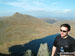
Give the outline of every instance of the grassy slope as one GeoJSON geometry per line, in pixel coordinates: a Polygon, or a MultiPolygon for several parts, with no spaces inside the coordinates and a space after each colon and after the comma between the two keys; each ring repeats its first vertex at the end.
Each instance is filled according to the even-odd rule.
{"type": "Polygon", "coordinates": [[[51,34],[51,35],[57,32],[53,32],[52,28],[53,30],[52,26],[53,28],[53,26],[49,24],[42,21],[41,20],[34,17],[28,15],[24,15],[17,13],[12,16],[10,16],[0,20],[0,52],[4,53],[8,53],[8,48],[13,45],[22,44],[24,44],[30,41],[35,39],[42,38],[43,37],[51,34]]]}

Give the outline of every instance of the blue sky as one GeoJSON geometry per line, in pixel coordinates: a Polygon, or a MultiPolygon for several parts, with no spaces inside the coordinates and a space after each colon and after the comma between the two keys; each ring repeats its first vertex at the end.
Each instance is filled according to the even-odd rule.
{"type": "Polygon", "coordinates": [[[55,17],[53,16],[57,17],[55,16],[66,17],[71,17],[75,18],[74,14],[75,16],[75,0],[0,0],[0,16],[7,16],[12,15],[16,12],[19,12],[24,14],[28,14],[39,17],[47,16],[45,17],[51,16],[55,17]]]}

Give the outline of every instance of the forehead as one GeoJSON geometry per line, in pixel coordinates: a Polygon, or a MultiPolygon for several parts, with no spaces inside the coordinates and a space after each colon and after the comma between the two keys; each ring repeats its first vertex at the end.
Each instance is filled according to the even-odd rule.
{"type": "Polygon", "coordinates": [[[60,29],[64,30],[68,30],[68,28],[67,27],[63,27],[63,25],[60,29]]]}

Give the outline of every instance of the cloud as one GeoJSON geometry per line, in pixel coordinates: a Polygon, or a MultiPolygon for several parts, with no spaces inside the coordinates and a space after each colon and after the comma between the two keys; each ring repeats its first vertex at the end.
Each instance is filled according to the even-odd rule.
{"type": "MultiPolygon", "coordinates": [[[[4,3],[4,4],[17,7],[22,8],[25,10],[38,10],[36,9],[40,10],[44,10],[45,9],[38,6],[39,2],[35,2],[38,4],[32,3],[20,2],[9,2],[11,3],[7,2],[9,3],[4,3]]],[[[41,4],[41,3],[40,2],[40,4],[41,4]]]]}
{"type": "Polygon", "coordinates": [[[50,11],[54,11],[56,13],[68,13],[73,11],[70,9],[66,9],[62,10],[61,7],[59,11],[58,5],[61,3],[56,1],[54,2],[49,2],[52,0],[46,0],[48,1],[42,0],[15,0],[17,1],[13,0],[13,3],[12,1],[8,2],[0,2],[0,3],[11,6],[12,8],[12,5],[14,9],[14,7],[18,8],[16,7],[21,8],[25,10],[41,10],[50,11]]]}
{"type": "Polygon", "coordinates": [[[25,10],[46,10],[48,7],[46,3],[42,2],[42,0],[41,1],[40,3],[40,0],[35,0],[37,1],[33,0],[32,1],[30,0],[16,0],[18,1],[10,2],[1,2],[2,4],[12,6],[10,7],[14,6],[13,7],[23,8],[25,10]]]}
{"type": "Polygon", "coordinates": [[[66,9],[62,12],[67,13],[68,13],[73,11],[70,9],[66,9]]]}
{"type": "Polygon", "coordinates": [[[8,5],[15,6],[22,7],[26,5],[25,3],[17,2],[13,2],[9,3],[4,3],[8,5]]]}
{"type": "Polygon", "coordinates": [[[53,11],[54,13],[61,14],[72,13],[72,10],[70,9],[66,9],[62,10],[57,10],[53,11]]]}
{"type": "MultiPolygon", "coordinates": [[[[12,2],[10,1],[10,2],[2,2],[2,4],[7,5],[12,7],[12,6],[17,8],[18,7],[18,8],[21,8],[25,10],[47,10],[48,11],[52,9],[52,7],[51,4],[50,4],[51,3],[50,0],[45,1],[45,0],[17,0],[12,2]],[[50,2],[50,3],[49,2],[50,2]]],[[[53,4],[56,4],[56,3],[53,3],[53,4]]]]}

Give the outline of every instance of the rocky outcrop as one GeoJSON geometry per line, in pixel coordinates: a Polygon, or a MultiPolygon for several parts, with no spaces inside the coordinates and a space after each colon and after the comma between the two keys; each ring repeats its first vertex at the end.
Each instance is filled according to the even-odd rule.
{"type": "Polygon", "coordinates": [[[49,56],[48,48],[47,43],[43,44],[40,44],[40,46],[37,56],[49,56]]]}

